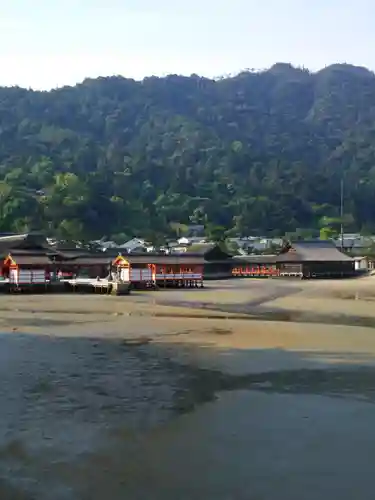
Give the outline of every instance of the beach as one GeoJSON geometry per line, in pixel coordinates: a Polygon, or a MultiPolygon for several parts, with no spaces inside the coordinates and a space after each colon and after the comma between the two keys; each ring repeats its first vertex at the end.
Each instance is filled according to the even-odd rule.
{"type": "Polygon", "coordinates": [[[0,361],[2,410],[0,414],[0,498],[5,499],[145,499],[259,499],[372,498],[372,462],[375,457],[373,421],[375,416],[375,277],[342,280],[239,279],[207,283],[204,289],[145,291],[122,297],[94,295],[0,295],[0,361]]]}

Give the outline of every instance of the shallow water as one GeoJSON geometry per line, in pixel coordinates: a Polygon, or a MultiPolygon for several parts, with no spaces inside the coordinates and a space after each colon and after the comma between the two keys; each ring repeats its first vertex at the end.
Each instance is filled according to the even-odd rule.
{"type": "Polygon", "coordinates": [[[215,398],[211,385],[201,384],[200,370],[175,363],[161,350],[149,345],[147,339],[128,341],[53,338],[14,334],[0,336],[0,395],[1,401],[0,424],[0,498],[17,493],[34,494],[37,499],[63,498],[76,499],[77,494],[62,477],[54,477],[56,468],[74,476],[71,480],[79,490],[82,486],[74,473],[74,467],[80,466],[93,455],[107,449],[113,434],[120,430],[122,436],[132,436],[163,426],[182,413],[193,411],[196,406],[215,398]]]}
{"type": "MultiPolygon", "coordinates": [[[[238,500],[311,498],[314,484],[320,498],[331,500],[332,488],[337,487],[342,493],[340,498],[350,498],[350,484],[342,491],[342,483],[349,480],[349,466],[354,483],[361,478],[363,487],[357,490],[357,498],[366,498],[367,487],[373,477],[372,464],[375,457],[373,421],[375,416],[375,367],[314,368],[233,374],[210,368],[200,355],[202,347],[185,345],[173,346],[154,344],[148,337],[130,340],[62,338],[43,336],[11,334],[0,336],[0,499],[97,500],[108,497],[114,500],[150,498],[157,500],[193,499],[238,500]],[[365,459],[346,460],[335,452],[339,438],[355,449],[362,446],[365,459]],[[330,474],[322,479],[322,471],[317,464],[328,459],[332,461],[330,474]],[[313,447],[318,441],[320,450],[317,454],[313,447]],[[344,478],[337,479],[341,469],[344,478]],[[272,489],[272,480],[278,488],[272,489]]],[[[212,329],[212,335],[227,335],[231,332],[223,328],[212,329]]],[[[216,362],[217,354],[211,349],[204,354],[216,362]]],[[[339,453],[343,454],[343,442],[339,441],[339,453]]],[[[232,352],[232,363],[236,364],[236,354],[232,352]]],[[[253,353],[247,354],[250,365],[253,353]]]]}

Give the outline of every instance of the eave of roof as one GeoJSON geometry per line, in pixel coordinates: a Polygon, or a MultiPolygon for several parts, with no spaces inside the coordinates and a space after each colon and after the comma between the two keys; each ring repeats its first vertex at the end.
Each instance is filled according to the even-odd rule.
{"type": "Polygon", "coordinates": [[[266,255],[241,255],[233,256],[233,262],[238,263],[252,263],[256,264],[263,263],[276,263],[278,256],[276,255],[270,255],[264,254],[266,255]]]}
{"type": "Polygon", "coordinates": [[[27,267],[30,266],[39,266],[44,267],[48,266],[52,264],[50,260],[47,256],[39,255],[15,255],[17,256],[12,256],[12,259],[17,266],[27,267]]]}
{"type": "Polygon", "coordinates": [[[168,264],[204,264],[205,261],[203,256],[192,255],[192,256],[183,254],[179,255],[175,254],[174,255],[168,254],[152,254],[148,253],[144,254],[140,254],[136,255],[131,253],[124,256],[131,263],[138,264],[161,264],[159,265],[168,264]]]}
{"type": "Polygon", "coordinates": [[[86,256],[82,257],[78,257],[74,259],[64,260],[58,262],[55,264],[62,266],[62,267],[67,266],[73,267],[76,266],[106,266],[110,265],[113,259],[109,257],[97,256],[99,257],[91,256],[86,256]]]}
{"type": "Polygon", "coordinates": [[[341,252],[331,241],[319,240],[308,240],[304,241],[300,241],[286,244],[280,253],[277,260],[281,262],[307,262],[305,261],[314,262],[339,262],[352,261],[353,259],[349,256],[341,252]]]}

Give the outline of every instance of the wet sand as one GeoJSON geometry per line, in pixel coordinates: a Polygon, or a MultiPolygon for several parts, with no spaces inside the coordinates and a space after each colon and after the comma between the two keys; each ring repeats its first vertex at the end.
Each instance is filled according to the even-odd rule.
{"type": "Polygon", "coordinates": [[[213,283],[202,290],[140,292],[124,298],[88,295],[0,296],[0,399],[0,499],[103,499],[246,499],[373,499],[373,483],[375,396],[375,321],[375,278],[340,281],[233,280],[213,283]]]}

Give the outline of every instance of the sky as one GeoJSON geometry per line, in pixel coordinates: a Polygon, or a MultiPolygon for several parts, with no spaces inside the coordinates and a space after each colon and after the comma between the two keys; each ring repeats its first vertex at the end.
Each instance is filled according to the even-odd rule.
{"type": "Polygon", "coordinates": [[[264,69],[277,62],[286,62],[316,70],[335,62],[346,62],[375,69],[375,0],[0,0],[0,85],[16,85],[38,89],[48,89],[77,83],[88,77],[119,75],[137,79],[152,75],[162,76],[170,73],[188,75],[195,73],[209,77],[215,77],[235,74],[244,69],[264,69]]]}

